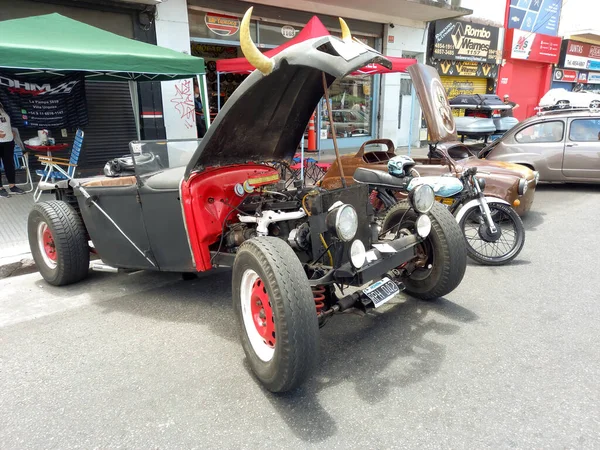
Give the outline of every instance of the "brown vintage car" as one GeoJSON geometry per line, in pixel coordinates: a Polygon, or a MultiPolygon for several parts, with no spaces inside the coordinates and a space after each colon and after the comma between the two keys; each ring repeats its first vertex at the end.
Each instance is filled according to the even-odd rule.
{"type": "MultiPolygon", "coordinates": [[[[503,199],[510,203],[521,216],[528,212],[532,204],[538,179],[537,172],[518,164],[479,159],[469,150],[468,146],[459,141],[456,134],[456,128],[445,91],[435,69],[421,64],[413,64],[408,70],[414,83],[427,123],[432,145],[427,158],[413,158],[417,164],[415,168],[420,175],[426,176],[453,173],[458,177],[466,168],[478,166],[478,176],[486,178],[485,194],[491,196],[503,199]]],[[[388,139],[379,139],[365,142],[356,154],[340,156],[347,185],[354,183],[353,175],[358,166],[387,171],[387,163],[396,153],[393,142],[388,139]],[[369,145],[386,145],[386,150],[365,151],[369,145]]],[[[340,172],[338,164],[336,160],[321,181],[322,187],[329,189],[341,186],[340,172]]]]}

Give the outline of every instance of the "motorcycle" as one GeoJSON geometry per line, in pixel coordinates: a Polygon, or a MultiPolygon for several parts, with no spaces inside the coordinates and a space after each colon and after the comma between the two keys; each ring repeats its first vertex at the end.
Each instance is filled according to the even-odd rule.
{"type": "Polygon", "coordinates": [[[398,197],[405,193],[409,195],[416,187],[425,184],[433,189],[436,200],[445,205],[454,216],[465,236],[469,256],[480,264],[491,265],[501,265],[512,261],[522,250],[525,240],[525,230],[521,219],[509,203],[501,199],[487,196],[483,193],[486,179],[477,177],[477,166],[463,171],[458,178],[450,174],[442,176],[421,176],[414,168],[415,163],[410,157],[402,155],[390,159],[388,163],[388,173],[364,168],[358,168],[353,176],[356,182],[369,184],[371,191],[371,202],[377,212],[385,212],[398,202],[398,197]]]}

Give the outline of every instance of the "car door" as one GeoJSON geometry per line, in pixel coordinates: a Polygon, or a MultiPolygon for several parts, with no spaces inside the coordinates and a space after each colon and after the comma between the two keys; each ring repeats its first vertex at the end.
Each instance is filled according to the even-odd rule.
{"type": "Polygon", "coordinates": [[[485,157],[490,160],[511,162],[526,165],[540,172],[540,180],[549,181],[559,181],[563,179],[562,168],[565,139],[566,124],[564,119],[557,118],[545,119],[522,125],[518,125],[504,136],[485,157]]]}
{"type": "Polygon", "coordinates": [[[565,178],[574,179],[600,179],[600,117],[583,117],[569,119],[569,130],[563,156],[562,172],[565,178]]]}

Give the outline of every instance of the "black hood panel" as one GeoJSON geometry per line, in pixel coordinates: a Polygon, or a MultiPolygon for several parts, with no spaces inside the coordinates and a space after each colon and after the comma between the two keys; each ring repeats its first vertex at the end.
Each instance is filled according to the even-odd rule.
{"type": "MultiPolygon", "coordinates": [[[[360,53],[349,60],[339,55],[334,47],[349,45],[334,37],[323,37],[304,42],[291,47],[274,57],[275,67],[272,73],[266,76],[256,70],[238,87],[209,128],[186,169],[185,179],[189,177],[190,173],[208,167],[252,162],[291,159],[295,153],[310,118],[323,95],[322,73],[325,73],[328,87],[336,79],[374,62],[391,67],[391,63],[376,52],[365,46],[359,49],[360,53]],[[332,39],[336,40],[335,45],[330,44],[332,39]]],[[[361,44],[353,43],[354,49],[361,44]]]]}

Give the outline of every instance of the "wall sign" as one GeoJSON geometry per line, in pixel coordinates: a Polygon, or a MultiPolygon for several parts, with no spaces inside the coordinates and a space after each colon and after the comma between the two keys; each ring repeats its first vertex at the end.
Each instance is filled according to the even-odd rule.
{"type": "Polygon", "coordinates": [[[37,78],[29,76],[15,76],[11,74],[0,74],[0,101],[11,118],[13,125],[18,128],[26,127],[33,128],[75,128],[86,125],[88,121],[84,79],[82,75],[37,78]]]}
{"type": "Polygon", "coordinates": [[[558,62],[560,51],[561,41],[560,37],[551,36],[514,29],[507,32],[508,37],[507,42],[511,42],[510,57],[514,59],[528,60],[533,62],[552,63],[554,64],[558,62]]]}
{"type": "Polygon", "coordinates": [[[281,27],[281,33],[285,38],[290,39],[294,37],[295,37],[297,31],[294,28],[294,27],[287,25],[281,27]]]}
{"type": "Polygon", "coordinates": [[[585,69],[600,70],[600,46],[569,40],[567,41],[564,65],[566,67],[580,69],[585,69]]]}
{"type": "Polygon", "coordinates": [[[558,34],[558,27],[562,4],[562,0],[510,0],[510,4],[508,22],[508,28],[521,30],[554,36],[558,34]]]}
{"type": "Polygon", "coordinates": [[[553,79],[558,82],[565,82],[572,83],[576,82],[579,78],[579,74],[577,70],[563,69],[555,69],[553,79]]]}
{"type": "Polygon", "coordinates": [[[501,57],[499,50],[499,28],[491,26],[478,24],[456,20],[439,20],[435,22],[432,57],[440,59],[472,61],[481,62],[496,63],[501,57]]]}
{"type": "Polygon", "coordinates": [[[483,63],[479,62],[461,61],[443,60],[432,59],[427,62],[428,64],[436,68],[439,74],[445,76],[463,76],[489,78],[497,78],[498,74],[498,66],[494,64],[483,63]]]}
{"type": "Polygon", "coordinates": [[[240,25],[240,21],[238,17],[232,16],[223,15],[214,13],[207,13],[205,16],[205,23],[209,30],[215,34],[222,36],[230,36],[235,35],[239,31],[240,25]]]}
{"type": "Polygon", "coordinates": [[[587,78],[587,83],[590,84],[600,84],[600,73],[596,72],[589,72],[587,78]]]}

